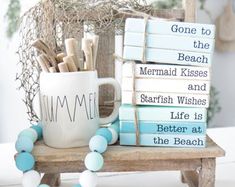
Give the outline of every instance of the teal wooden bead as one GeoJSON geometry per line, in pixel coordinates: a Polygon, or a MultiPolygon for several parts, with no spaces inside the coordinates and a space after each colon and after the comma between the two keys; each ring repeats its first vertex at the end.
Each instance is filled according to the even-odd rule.
{"type": "Polygon", "coordinates": [[[20,132],[20,135],[19,133],[18,137],[25,136],[29,137],[34,143],[36,141],[38,137],[36,136],[38,136],[36,131],[34,129],[30,128],[29,128],[27,129],[26,129],[20,132]]]}
{"type": "Polygon", "coordinates": [[[51,187],[49,185],[45,184],[41,184],[37,187],[51,187]]]}
{"type": "Polygon", "coordinates": [[[79,184],[77,184],[72,187],[83,187],[79,184]]]}
{"type": "Polygon", "coordinates": [[[106,139],[109,144],[112,140],[112,134],[108,128],[101,128],[96,131],[96,135],[100,135],[106,138],[106,139]]]}
{"type": "Polygon", "coordinates": [[[85,165],[88,170],[93,171],[99,171],[103,166],[104,162],[103,158],[101,154],[97,152],[90,152],[90,154],[89,152],[85,158],[85,165]]]}
{"type": "Polygon", "coordinates": [[[43,126],[42,122],[38,122],[37,126],[41,126],[39,127],[43,128],[43,126]]]}
{"type": "Polygon", "coordinates": [[[117,119],[113,122],[112,121],[112,125],[120,126],[119,125],[120,121],[121,120],[117,119]]]}
{"type": "Polygon", "coordinates": [[[41,138],[42,140],[42,127],[39,125],[32,125],[31,128],[35,130],[37,133],[39,141],[41,138]]]}
{"type": "Polygon", "coordinates": [[[33,155],[27,152],[23,152],[21,153],[20,153],[17,155],[15,160],[17,168],[22,171],[24,172],[30,170],[34,167],[35,161],[34,157],[32,156],[33,155]]]}
{"type": "Polygon", "coordinates": [[[89,142],[89,147],[91,151],[95,152],[95,151],[100,153],[104,153],[107,149],[108,143],[105,137],[104,137],[100,135],[96,135],[92,137],[89,142]]]}
{"type": "Polygon", "coordinates": [[[25,136],[20,136],[16,142],[15,147],[18,153],[25,151],[23,152],[31,152],[33,150],[33,146],[34,146],[33,142],[29,137],[25,136]]]}

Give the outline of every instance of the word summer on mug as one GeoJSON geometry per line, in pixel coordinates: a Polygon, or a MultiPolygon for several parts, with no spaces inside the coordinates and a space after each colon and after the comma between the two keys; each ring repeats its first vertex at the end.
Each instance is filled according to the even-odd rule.
{"type": "Polygon", "coordinates": [[[113,111],[111,115],[105,118],[99,118],[99,105],[98,101],[99,95],[99,86],[105,84],[111,84],[115,89],[115,100],[120,100],[121,94],[120,86],[116,80],[112,78],[97,78],[97,71],[83,71],[81,72],[59,73],[41,73],[40,78],[40,93],[41,115],[43,126],[44,141],[49,146],[57,148],[64,148],[79,147],[88,145],[90,138],[94,135],[100,124],[105,124],[113,122],[117,118],[118,114],[119,102],[115,102],[113,111]]]}

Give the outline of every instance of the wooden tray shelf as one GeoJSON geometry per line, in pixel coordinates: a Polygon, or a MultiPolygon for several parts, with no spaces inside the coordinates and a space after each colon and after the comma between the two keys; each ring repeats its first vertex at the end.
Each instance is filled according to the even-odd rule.
{"type": "MultiPolygon", "coordinates": [[[[207,148],[171,148],[149,147],[135,147],[114,145],[109,147],[107,152],[104,155],[105,164],[101,172],[112,172],[147,171],[179,170],[182,172],[182,181],[187,183],[193,187],[213,187],[215,180],[215,161],[216,157],[221,157],[225,155],[224,150],[217,145],[213,140],[207,137],[207,148]]],[[[57,149],[46,146],[42,140],[35,145],[33,152],[33,154],[36,160],[36,170],[45,174],[43,182],[46,182],[53,186],[56,184],[51,184],[51,180],[58,183],[58,180],[52,180],[52,176],[59,178],[59,173],[80,172],[85,171],[84,158],[89,151],[89,147],[62,149],[57,149]],[[47,180],[49,175],[51,179],[47,180]]]]}

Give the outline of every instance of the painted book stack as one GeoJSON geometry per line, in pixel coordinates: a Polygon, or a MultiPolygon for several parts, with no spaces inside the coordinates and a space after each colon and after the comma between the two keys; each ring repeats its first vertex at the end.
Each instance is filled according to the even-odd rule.
{"type": "Polygon", "coordinates": [[[120,145],[136,145],[138,137],[140,146],[191,147],[206,147],[207,108],[209,107],[209,102],[211,63],[214,46],[215,27],[213,25],[178,22],[174,22],[158,20],[148,20],[146,24],[144,19],[127,18],[125,28],[124,51],[123,57],[126,61],[123,66],[122,77],[122,105],[119,112],[120,126],[120,145]],[[147,63],[143,63],[143,54],[145,59],[147,63]]]}

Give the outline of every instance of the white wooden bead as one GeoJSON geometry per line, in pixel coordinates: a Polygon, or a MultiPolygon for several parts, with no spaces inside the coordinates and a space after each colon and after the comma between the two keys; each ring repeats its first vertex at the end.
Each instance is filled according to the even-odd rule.
{"type": "Polygon", "coordinates": [[[96,186],[98,182],[98,178],[97,174],[88,170],[85,170],[85,171],[81,173],[80,178],[80,183],[82,187],[96,187],[96,186]]]}
{"type": "Polygon", "coordinates": [[[109,129],[112,134],[112,139],[110,143],[108,144],[110,145],[115,144],[117,142],[118,138],[118,133],[117,133],[115,129],[114,131],[114,129],[109,127],[108,129],[109,129]]]}
{"type": "Polygon", "coordinates": [[[33,133],[35,138],[34,141],[35,143],[37,141],[38,137],[37,131],[35,129],[29,128],[28,129],[29,131],[33,131],[31,132],[33,133]]]}
{"type": "Polygon", "coordinates": [[[23,132],[22,130],[18,136],[18,138],[22,136],[26,136],[30,138],[32,138],[30,139],[34,142],[36,142],[38,138],[38,134],[37,134],[36,130],[35,130],[31,128],[27,128],[29,129],[24,129],[23,132]]]}
{"type": "Polygon", "coordinates": [[[22,186],[25,187],[38,187],[38,185],[39,185],[41,181],[41,177],[39,173],[38,172],[34,170],[30,170],[30,171],[24,173],[23,175],[22,182],[22,186]]]}

